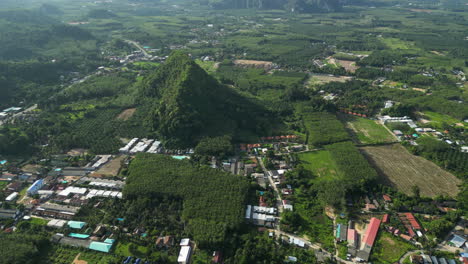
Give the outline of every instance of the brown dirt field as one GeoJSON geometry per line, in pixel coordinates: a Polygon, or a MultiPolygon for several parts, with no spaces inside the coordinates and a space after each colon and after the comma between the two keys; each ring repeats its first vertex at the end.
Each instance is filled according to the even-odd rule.
{"type": "Polygon", "coordinates": [[[22,167],[22,169],[23,172],[31,173],[35,173],[39,171],[39,169],[43,166],[31,164],[28,164],[22,167]]]}
{"type": "Polygon", "coordinates": [[[427,89],[419,88],[412,88],[412,90],[421,92],[426,93],[427,91],[427,89]]]}
{"type": "Polygon", "coordinates": [[[132,117],[136,110],[136,108],[130,108],[125,110],[117,116],[117,120],[118,119],[125,121],[132,117]]]}
{"type": "Polygon", "coordinates": [[[322,84],[332,82],[345,82],[352,79],[352,77],[346,76],[338,76],[320,75],[315,75],[315,73],[309,81],[309,84],[322,84]]]}
{"type": "Polygon", "coordinates": [[[92,177],[100,177],[113,176],[117,176],[120,170],[121,166],[121,161],[126,157],[124,156],[120,156],[110,161],[104,165],[97,171],[89,175],[92,177]]]}
{"type": "Polygon", "coordinates": [[[335,60],[343,67],[344,67],[346,71],[353,73],[360,67],[355,64],[357,63],[353,61],[341,60],[335,60]]]}
{"type": "Polygon", "coordinates": [[[419,187],[422,196],[433,197],[440,195],[456,196],[460,190],[457,185],[461,184],[461,180],[450,173],[442,169],[433,163],[423,158],[411,154],[405,148],[399,144],[382,146],[371,146],[361,148],[365,155],[378,171],[382,182],[393,187],[409,195],[412,195],[411,187],[415,185],[419,187]]]}
{"type": "Polygon", "coordinates": [[[235,60],[233,63],[237,66],[245,66],[261,68],[271,68],[271,67],[273,63],[268,61],[247,60],[235,60]]]}
{"type": "Polygon", "coordinates": [[[72,264],[88,264],[88,262],[84,260],[79,260],[80,254],[82,253],[78,253],[78,254],[75,258],[72,264]]]}
{"type": "Polygon", "coordinates": [[[431,13],[433,12],[433,10],[427,9],[408,9],[411,11],[416,12],[431,13]]]}
{"type": "Polygon", "coordinates": [[[88,153],[89,152],[85,149],[77,148],[76,149],[72,149],[66,153],[68,154],[66,155],[74,156],[78,156],[83,155],[88,153]]]}

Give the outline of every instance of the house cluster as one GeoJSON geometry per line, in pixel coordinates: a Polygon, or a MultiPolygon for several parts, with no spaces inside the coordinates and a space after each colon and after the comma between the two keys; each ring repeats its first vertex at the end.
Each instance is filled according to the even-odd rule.
{"type": "Polygon", "coordinates": [[[413,264],[456,264],[457,262],[453,259],[448,259],[443,257],[429,256],[431,255],[421,254],[412,254],[414,255],[410,255],[410,262],[413,264]]]}
{"type": "Polygon", "coordinates": [[[247,205],[246,213],[245,215],[245,219],[249,222],[254,224],[255,225],[261,226],[274,227],[276,223],[276,221],[277,209],[273,207],[257,206],[247,205]]]}
{"type": "Polygon", "coordinates": [[[148,139],[144,138],[142,139],[134,138],[128,142],[125,146],[119,149],[119,152],[122,154],[132,155],[134,154],[143,152],[157,154],[194,154],[194,149],[178,150],[172,150],[164,149],[160,141],[153,139],[148,139]]]}
{"type": "Polygon", "coordinates": [[[11,108],[4,109],[4,110],[0,112],[0,120],[1,120],[5,119],[14,114],[20,111],[21,111],[22,108],[20,107],[9,107],[11,108]]]}
{"type": "Polygon", "coordinates": [[[417,126],[415,122],[409,117],[408,116],[400,117],[393,117],[386,115],[384,116],[380,116],[379,119],[383,124],[390,123],[405,123],[411,128],[417,128],[417,126]]]}
{"type": "Polygon", "coordinates": [[[351,111],[347,110],[349,109],[340,108],[339,111],[346,114],[360,117],[364,117],[367,118],[368,116],[367,114],[363,114],[351,111]]]}

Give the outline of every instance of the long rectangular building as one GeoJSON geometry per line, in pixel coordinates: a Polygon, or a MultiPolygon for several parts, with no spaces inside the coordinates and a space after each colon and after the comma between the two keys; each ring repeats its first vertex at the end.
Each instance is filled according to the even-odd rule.
{"type": "Polygon", "coordinates": [[[373,217],[371,220],[369,225],[365,233],[364,237],[364,241],[363,241],[366,247],[368,247],[372,248],[373,245],[375,241],[381,222],[382,221],[377,218],[373,217]]]}

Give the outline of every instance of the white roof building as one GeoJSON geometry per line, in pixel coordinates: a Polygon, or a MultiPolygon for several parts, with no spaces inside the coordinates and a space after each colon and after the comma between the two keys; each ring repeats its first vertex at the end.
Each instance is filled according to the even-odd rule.
{"type": "Polygon", "coordinates": [[[70,194],[78,194],[83,195],[87,192],[87,188],[74,187],[70,186],[58,193],[59,196],[68,196],[70,194]]]}
{"type": "Polygon", "coordinates": [[[191,247],[189,246],[182,246],[178,256],[178,263],[181,264],[185,264],[189,263],[191,251],[191,247]]]}
{"type": "Polygon", "coordinates": [[[190,244],[190,239],[188,238],[183,238],[185,239],[181,239],[180,244],[180,246],[189,246],[190,244]]]}
{"type": "Polygon", "coordinates": [[[15,192],[11,193],[8,197],[7,196],[5,200],[9,202],[13,201],[14,200],[18,197],[18,192],[15,192]]]}

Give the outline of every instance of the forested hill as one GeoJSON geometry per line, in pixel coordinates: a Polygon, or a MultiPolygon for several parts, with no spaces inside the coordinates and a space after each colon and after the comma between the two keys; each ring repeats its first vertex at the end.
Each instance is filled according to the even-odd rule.
{"type": "Polygon", "coordinates": [[[342,1],[336,0],[210,0],[210,3],[216,8],[247,8],[270,9],[285,9],[292,12],[302,12],[306,13],[317,12],[322,12],[335,11],[339,10],[342,6],[342,1]]]}
{"type": "Polygon", "coordinates": [[[174,52],[164,65],[148,76],[143,82],[140,92],[140,97],[145,98],[151,103],[158,102],[153,108],[152,122],[155,128],[168,145],[176,147],[185,147],[194,146],[202,137],[224,135],[229,135],[235,138],[240,134],[246,134],[265,133],[268,127],[270,113],[254,99],[240,94],[232,88],[222,85],[215,79],[209,75],[185,54],[180,52],[174,52]]]}

